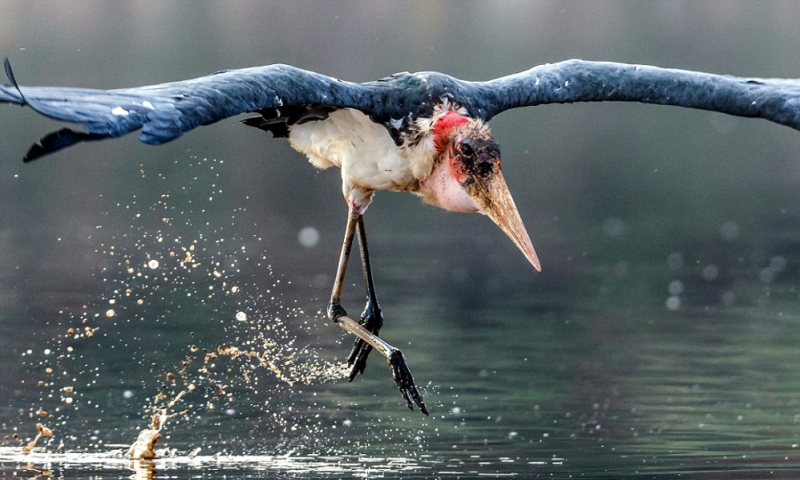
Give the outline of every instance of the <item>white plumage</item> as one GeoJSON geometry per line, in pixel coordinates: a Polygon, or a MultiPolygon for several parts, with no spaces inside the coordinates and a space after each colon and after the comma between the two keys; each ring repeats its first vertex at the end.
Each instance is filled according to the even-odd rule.
{"type": "Polygon", "coordinates": [[[290,130],[289,140],[292,147],[307,156],[310,162],[319,169],[337,167],[341,169],[343,194],[348,202],[362,214],[369,205],[376,190],[405,191],[423,196],[426,201],[447,208],[430,195],[420,183],[430,177],[437,162],[437,153],[432,126],[449,111],[462,112],[455,105],[446,102],[436,108],[432,117],[418,119],[415,131],[420,132],[420,137],[402,146],[397,146],[385,127],[375,123],[360,111],[352,109],[342,109],[331,112],[326,119],[293,125],[290,130]]]}
{"type": "Polygon", "coordinates": [[[348,202],[363,213],[369,205],[375,190],[404,191],[417,192],[420,179],[430,174],[434,160],[433,142],[422,142],[415,148],[399,148],[391,138],[386,128],[373,122],[361,112],[351,109],[342,109],[333,112],[324,120],[309,122],[292,126],[289,138],[291,146],[308,157],[310,162],[318,168],[325,169],[333,166],[341,168],[343,194],[348,202]]]}

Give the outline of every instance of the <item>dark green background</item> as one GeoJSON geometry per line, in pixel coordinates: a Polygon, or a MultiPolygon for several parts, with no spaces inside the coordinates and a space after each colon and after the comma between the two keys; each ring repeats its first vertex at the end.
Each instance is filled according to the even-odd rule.
{"type": "MultiPolygon", "coordinates": [[[[767,122],[670,107],[616,104],[541,106],[502,114],[490,124],[502,147],[504,173],[544,267],[537,275],[505,236],[484,217],[438,211],[405,194],[380,193],[366,216],[377,279],[388,322],[383,333],[404,350],[433,410],[431,419],[406,412],[379,359],[373,359],[364,380],[279,389],[279,394],[241,392],[247,406],[233,422],[186,421],[173,434],[173,446],[187,451],[200,442],[213,452],[224,438],[236,438],[230,452],[288,450],[410,457],[436,472],[447,469],[426,461],[466,462],[461,471],[632,476],[646,464],[652,474],[739,468],[744,477],[793,466],[800,404],[798,291],[799,133],[767,122]],[[267,428],[269,411],[286,412],[289,404],[297,411],[322,409],[327,423],[306,427],[303,435],[267,428]],[[682,286],[678,310],[665,307],[674,280],[682,286]],[[719,273],[711,280],[702,274],[711,264],[719,273]],[[734,225],[738,235],[726,239],[722,232],[734,225]],[[349,429],[330,427],[355,418],[349,429]],[[475,451],[490,463],[479,466],[475,451]]],[[[224,69],[283,62],[349,80],[366,82],[399,71],[438,70],[464,79],[486,79],[569,58],[649,64],[745,76],[800,78],[800,3],[731,1],[439,2],[125,2],[0,0],[0,54],[10,57],[20,84],[113,88],[179,80],[224,69]]],[[[5,106],[0,109],[0,385],[0,418],[11,429],[34,432],[27,412],[49,402],[30,381],[40,377],[42,354],[82,309],[103,312],[122,276],[108,245],[134,256],[158,249],[153,240],[135,240],[144,232],[164,231],[166,236],[213,246],[212,256],[238,258],[242,269],[230,277],[262,293],[280,278],[279,301],[306,312],[287,323],[285,334],[330,360],[342,359],[351,344],[319,314],[329,294],[346,213],[337,171],[317,172],[284,142],[231,120],[193,132],[160,148],[139,144],[134,137],[77,147],[25,166],[20,161],[30,143],[58,125],[27,110],[5,106]],[[311,250],[298,245],[297,234],[306,225],[319,229],[320,243],[311,250]],[[166,202],[175,221],[165,228],[157,202],[166,202]]],[[[197,300],[209,280],[188,274],[182,283],[152,297],[150,314],[108,325],[68,374],[101,380],[80,398],[84,409],[66,414],[62,428],[75,435],[68,448],[89,448],[89,425],[112,424],[98,435],[107,443],[126,443],[143,424],[144,399],[157,391],[161,372],[181,360],[189,343],[211,346],[249,333],[225,324],[238,307],[228,299],[197,300]],[[133,402],[122,402],[122,390],[137,390],[133,402]]],[[[357,268],[345,303],[355,315],[363,302],[357,268]]],[[[257,309],[265,317],[282,311],[265,298],[257,309]]]]}

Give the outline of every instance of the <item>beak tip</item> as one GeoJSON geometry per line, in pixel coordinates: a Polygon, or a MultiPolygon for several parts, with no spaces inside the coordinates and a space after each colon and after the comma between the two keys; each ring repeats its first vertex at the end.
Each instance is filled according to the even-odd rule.
{"type": "Polygon", "coordinates": [[[512,241],[529,261],[537,272],[541,272],[541,265],[536,253],[506,184],[501,173],[497,172],[488,184],[484,185],[478,182],[472,184],[484,186],[467,192],[483,207],[479,210],[489,217],[512,241]]]}
{"type": "Polygon", "coordinates": [[[542,270],[540,262],[537,256],[534,255],[530,260],[532,265],[537,272],[541,272],[542,270]]]}

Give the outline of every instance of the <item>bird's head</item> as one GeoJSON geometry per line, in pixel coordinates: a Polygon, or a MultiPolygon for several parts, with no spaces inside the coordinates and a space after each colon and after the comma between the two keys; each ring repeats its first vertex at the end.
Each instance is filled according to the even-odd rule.
{"type": "Polygon", "coordinates": [[[501,228],[521,251],[537,271],[541,271],[540,263],[502,174],[500,166],[500,147],[484,123],[450,111],[433,125],[434,143],[436,147],[437,157],[432,173],[421,182],[421,192],[425,200],[446,210],[464,212],[478,212],[486,215],[501,228]]]}

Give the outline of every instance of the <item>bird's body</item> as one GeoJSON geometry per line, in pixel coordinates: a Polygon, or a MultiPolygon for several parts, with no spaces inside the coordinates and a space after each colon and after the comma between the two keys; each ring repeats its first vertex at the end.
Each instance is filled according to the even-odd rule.
{"type": "Polygon", "coordinates": [[[444,137],[456,126],[471,121],[454,104],[447,104],[436,106],[431,117],[417,120],[415,138],[406,138],[398,145],[391,137],[386,129],[372,121],[358,110],[347,108],[331,112],[326,118],[290,126],[288,135],[290,144],[297,151],[304,154],[315,167],[322,169],[337,167],[341,169],[343,195],[349,203],[363,213],[372,201],[374,192],[380,190],[412,193],[422,197],[423,201],[450,211],[465,212],[475,212],[479,210],[475,204],[467,201],[447,188],[451,178],[445,168],[434,169],[441,164],[444,137]],[[448,121],[452,116],[462,120],[456,122],[448,121]]]}
{"type": "Polygon", "coordinates": [[[336,167],[341,169],[343,194],[348,201],[360,206],[362,212],[367,208],[376,190],[417,192],[422,179],[430,174],[434,161],[433,141],[424,141],[412,146],[397,146],[385,128],[371,121],[366,115],[355,109],[342,109],[331,113],[326,119],[290,126],[289,141],[294,149],[306,155],[314,166],[321,169],[336,167]]]}
{"type": "Polygon", "coordinates": [[[493,219],[538,271],[539,261],[500,171],[500,151],[486,124],[495,115],[512,108],[553,103],[627,101],[697,108],[748,117],[759,117],[800,130],[800,82],[795,80],[742,78],[646,66],[574,60],[535,67],[530,70],[484,82],[468,82],[436,72],[399,73],[380,80],[358,84],[285,65],[276,65],[218,72],[205,77],[151,86],[112,90],[18,86],[7,60],[4,66],[11,85],[0,86],[0,102],[29,106],[39,113],[58,120],[81,124],[85,130],[63,129],[45,136],[27,152],[26,162],[82,142],[115,138],[140,129],[140,141],[154,146],[176,139],[189,130],[241,113],[257,113],[243,122],[285,138],[318,168],[340,167],[343,193],[348,206],[348,222],[328,313],[333,322],[359,337],[347,362],[352,366],[350,379],[364,370],[371,348],[378,349],[389,361],[393,378],[411,408],[414,402],[424,412],[428,413],[401,352],[378,337],[384,319],[375,294],[362,217],[377,190],[404,191],[419,195],[426,202],[451,211],[482,213],[493,219]],[[367,287],[367,305],[359,323],[351,319],[340,304],[340,297],[351,246],[357,235],[367,287]]]}

